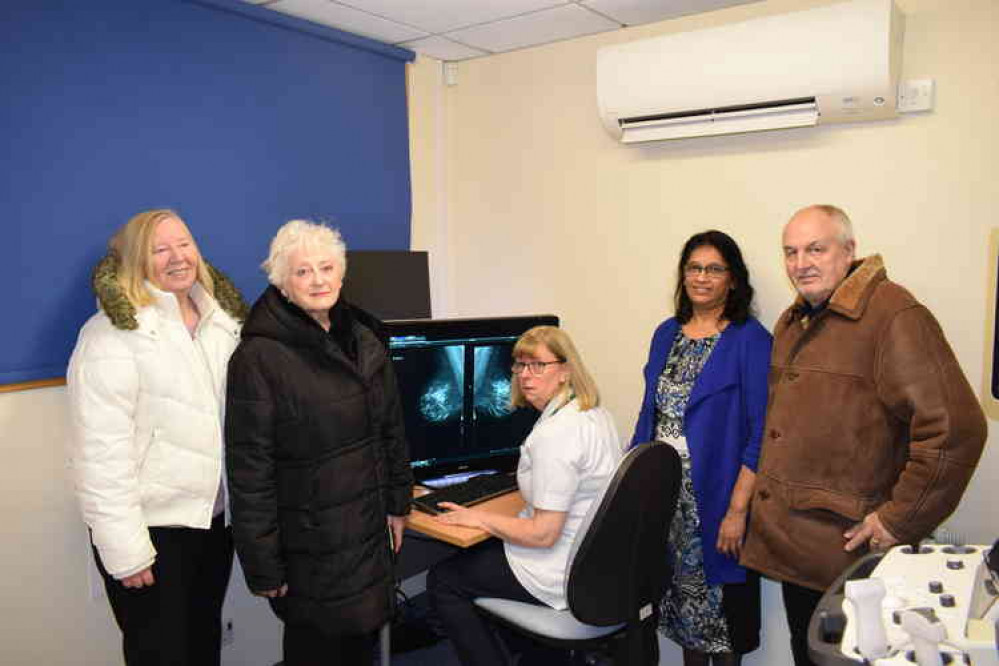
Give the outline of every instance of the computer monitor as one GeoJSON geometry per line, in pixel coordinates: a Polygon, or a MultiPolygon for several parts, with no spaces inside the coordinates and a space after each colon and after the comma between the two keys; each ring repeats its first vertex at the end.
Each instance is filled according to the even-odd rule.
{"type": "Polygon", "coordinates": [[[347,275],[340,295],[349,302],[362,308],[380,319],[409,319],[431,317],[431,303],[429,283],[428,252],[424,251],[398,251],[348,250],[347,255],[347,275]],[[391,282],[393,288],[385,289],[386,282],[391,282]]]}
{"type": "Polygon", "coordinates": [[[537,325],[558,325],[558,318],[552,314],[513,317],[454,319],[399,320],[385,322],[385,330],[389,338],[389,349],[399,386],[413,472],[418,481],[484,470],[510,471],[516,468],[520,447],[539,415],[532,408],[510,409],[509,402],[513,345],[523,332],[537,325]]]}

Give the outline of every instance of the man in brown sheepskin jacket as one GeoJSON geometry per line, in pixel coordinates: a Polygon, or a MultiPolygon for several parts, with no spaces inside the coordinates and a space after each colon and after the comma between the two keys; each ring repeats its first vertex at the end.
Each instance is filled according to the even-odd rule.
{"type": "Polygon", "coordinates": [[[889,280],[880,255],[855,260],[855,242],[849,217],[835,206],[812,206],[796,212],[783,231],[783,248],[787,273],[799,296],[776,322],[770,372],[767,420],[742,564],[782,582],[795,666],[808,665],[807,624],[825,589],[855,560],[867,552],[883,551],[898,543],[918,543],[955,509],[973,473],[986,438],[986,423],[977,399],[933,315],[904,288],[889,280]]]}

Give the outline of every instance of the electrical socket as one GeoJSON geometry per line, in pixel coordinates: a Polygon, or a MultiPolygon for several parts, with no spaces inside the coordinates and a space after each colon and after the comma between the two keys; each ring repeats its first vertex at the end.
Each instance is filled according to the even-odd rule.
{"type": "Polygon", "coordinates": [[[235,639],[234,628],[234,622],[231,616],[223,619],[221,643],[224,646],[228,646],[233,644],[235,639]]]}
{"type": "Polygon", "coordinates": [[[922,79],[920,80],[909,80],[901,82],[898,87],[898,99],[897,110],[901,113],[924,111],[930,111],[934,108],[935,100],[935,83],[933,79],[922,79]]]}
{"type": "Polygon", "coordinates": [[[944,545],[966,545],[967,541],[964,535],[951,529],[945,525],[940,525],[934,532],[932,536],[933,542],[944,545]]]}

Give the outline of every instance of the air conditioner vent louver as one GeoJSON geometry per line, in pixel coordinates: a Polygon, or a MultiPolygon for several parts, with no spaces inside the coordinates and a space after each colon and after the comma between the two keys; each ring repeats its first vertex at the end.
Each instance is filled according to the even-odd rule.
{"type": "Polygon", "coordinates": [[[626,143],[683,138],[698,136],[740,133],[793,127],[812,126],[817,124],[819,115],[815,98],[799,98],[768,103],[749,104],[715,109],[704,109],[688,112],[678,112],[619,119],[623,133],[622,142],[626,143]]]}

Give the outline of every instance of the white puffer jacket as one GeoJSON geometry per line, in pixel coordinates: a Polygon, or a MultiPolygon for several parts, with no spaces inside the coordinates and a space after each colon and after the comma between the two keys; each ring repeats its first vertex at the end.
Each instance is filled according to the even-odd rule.
{"type": "Polygon", "coordinates": [[[91,529],[93,541],[107,570],[118,578],[137,572],[152,562],[156,554],[148,533],[148,526],[210,527],[223,466],[222,419],[227,362],[239,339],[239,326],[199,284],[191,290],[201,317],[194,339],[184,325],[175,296],[147,284],[155,302],[136,312],[137,330],[117,329],[102,310],[82,327],[67,373],[74,437],[70,462],[84,519],[91,529]]]}

